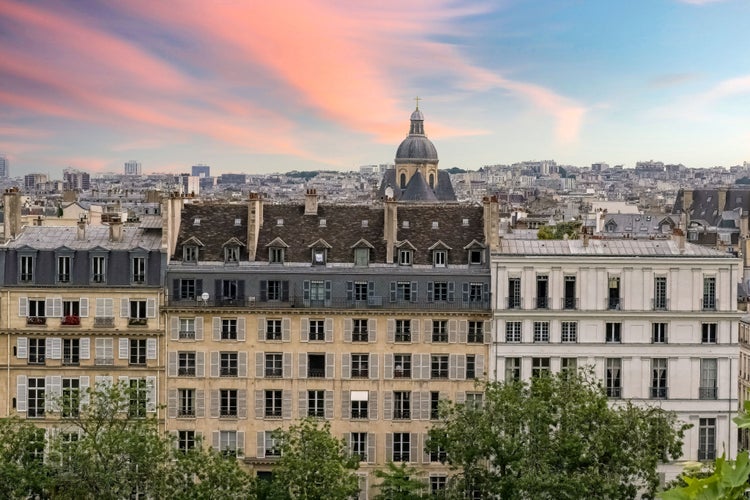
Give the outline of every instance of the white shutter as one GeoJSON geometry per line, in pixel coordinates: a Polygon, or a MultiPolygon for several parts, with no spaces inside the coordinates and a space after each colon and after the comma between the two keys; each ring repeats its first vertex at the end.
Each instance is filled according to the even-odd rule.
{"type": "Polygon", "coordinates": [[[45,410],[51,412],[59,412],[59,403],[62,396],[62,376],[45,376],[45,410]]]}
{"type": "Polygon", "coordinates": [[[248,352],[244,351],[240,351],[238,354],[238,377],[244,378],[248,377],[247,376],[248,352]]]}
{"type": "Polygon", "coordinates": [[[221,330],[222,326],[221,319],[220,317],[213,317],[213,341],[217,341],[221,340],[221,330]]]}
{"type": "Polygon", "coordinates": [[[237,340],[240,341],[245,341],[246,337],[246,331],[245,324],[246,326],[245,318],[243,317],[237,319],[237,340]]]}
{"type": "Polygon", "coordinates": [[[368,406],[369,416],[370,420],[378,420],[378,391],[369,391],[368,402],[368,406]]]}
{"type": "Polygon", "coordinates": [[[335,378],[335,353],[326,353],[325,358],[325,378],[330,379],[335,378]]]}
{"type": "Polygon", "coordinates": [[[412,354],[411,359],[412,357],[411,364],[411,377],[413,380],[417,380],[421,378],[422,372],[422,358],[421,354],[412,354]]]}
{"type": "Polygon", "coordinates": [[[259,379],[264,377],[265,353],[263,352],[256,352],[255,358],[256,362],[256,368],[255,373],[256,371],[255,377],[259,379]]]}
{"type": "Polygon", "coordinates": [[[259,318],[257,322],[257,331],[258,341],[264,341],[266,337],[266,319],[264,318],[259,318]]]}
{"type": "Polygon", "coordinates": [[[170,389],[168,392],[168,410],[167,414],[168,418],[177,418],[178,394],[178,389],[170,389]]]}
{"type": "Polygon", "coordinates": [[[466,376],[466,356],[462,354],[458,354],[456,357],[456,375],[458,380],[465,380],[466,376]]]}
{"type": "Polygon", "coordinates": [[[196,418],[205,418],[205,390],[199,389],[195,391],[196,397],[196,418]]]}
{"type": "Polygon", "coordinates": [[[176,377],[178,370],[178,353],[175,351],[170,351],[168,354],[168,377],[176,377]]]}
{"type": "Polygon", "coordinates": [[[262,419],[264,415],[264,390],[255,390],[255,415],[256,419],[262,419]]]}
{"type": "Polygon", "coordinates": [[[201,378],[205,377],[205,352],[199,350],[196,354],[196,377],[201,378]]]}
{"type": "Polygon", "coordinates": [[[240,456],[244,456],[245,454],[245,432],[243,431],[237,431],[236,435],[237,451],[237,455],[240,456]]]}
{"type": "Polygon", "coordinates": [[[325,390],[325,418],[330,420],[334,418],[334,392],[330,390],[325,390]]]}
{"type": "Polygon", "coordinates": [[[376,448],[376,440],[377,434],[370,432],[368,432],[367,437],[367,463],[372,464],[377,463],[376,448]]]}
{"type": "Polygon", "coordinates": [[[90,359],[90,339],[86,337],[87,338],[81,338],[80,341],[80,358],[83,359],[90,359]]]}
{"type": "Polygon", "coordinates": [[[257,431],[256,438],[256,458],[265,458],[265,431],[257,431]]]}
{"type": "Polygon", "coordinates": [[[204,337],[204,317],[196,317],[194,321],[195,335],[195,341],[202,341],[204,337]]]}
{"type": "Polygon", "coordinates": [[[210,377],[219,377],[219,365],[220,353],[217,351],[211,351],[210,354],[210,377]]]}
{"type": "Polygon", "coordinates": [[[309,342],[309,318],[304,317],[300,319],[300,342],[309,342]]]}
{"type": "Polygon", "coordinates": [[[467,343],[468,325],[468,320],[458,320],[458,336],[457,343],[467,343]]]}
{"type": "Polygon", "coordinates": [[[146,358],[149,360],[157,360],[157,339],[153,338],[146,339],[146,358]]]}
{"type": "Polygon", "coordinates": [[[291,341],[291,319],[289,318],[283,318],[282,321],[282,341],[287,342],[291,341]]]}
{"type": "Polygon", "coordinates": [[[431,356],[428,354],[422,354],[422,369],[421,378],[424,380],[429,380],[431,377],[431,356]]]}
{"type": "Polygon", "coordinates": [[[448,335],[449,343],[456,343],[457,341],[458,331],[457,320],[453,319],[448,321],[448,335]]]}
{"type": "Polygon", "coordinates": [[[346,390],[341,391],[341,418],[345,420],[349,420],[351,415],[351,408],[350,391],[346,390]]]}
{"type": "Polygon", "coordinates": [[[351,379],[351,354],[347,353],[341,354],[341,379],[351,379]]]}
{"type": "Polygon", "coordinates": [[[307,378],[307,353],[299,353],[298,358],[298,378],[302,379],[307,378]]]}
{"type": "Polygon", "coordinates": [[[153,298],[148,298],[146,301],[146,317],[149,318],[155,318],[156,316],[156,300],[153,298]]]}
{"type": "Polygon", "coordinates": [[[17,375],[16,406],[16,410],[19,412],[27,412],[27,392],[28,388],[27,383],[27,377],[24,375],[17,375]]]}
{"type": "Polygon", "coordinates": [[[89,376],[79,376],[79,388],[80,394],[79,407],[83,408],[87,407],[89,403],[89,394],[90,380],[89,376]]]}
{"type": "Polygon", "coordinates": [[[119,341],[118,358],[121,359],[128,359],[129,343],[129,339],[125,338],[120,338],[119,341]]]}
{"type": "Polygon", "coordinates": [[[282,419],[292,419],[292,394],[291,390],[282,390],[282,419]]]}
{"type": "Polygon", "coordinates": [[[52,298],[52,304],[51,315],[48,310],[47,316],[56,317],[62,317],[62,297],[52,298]]]}
{"type": "Polygon", "coordinates": [[[384,395],[383,414],[384,412],[383,418],[386,420],[392,420],[393,416],[393,391],[386,391],[384,395]]]}
{"type": "Polygon", "coordinates": [[[219,390],[210,390],[210,417],[215,418],[219,418],[219,401],[220,395],[219,390]]]}
{"type": "Polygon", "coordinates": [[[353,320],[350,318],[345,318],[344,321],[344,342],[351,342],[352,340],[353,326],[353,320]]]}
{"type": "Polygon", "coordinates": [[[20,359],[26,359],[28,356],[28,339],[25,337],[18,337],[16,341],[17,349],[16,356],[20,359]]]}
{"type": "Polygon", "coordinates": [[[423,338],[425,343],[432,343],[432,337],[433,321],[430,319],[425,319],[423,322],[423,338]]]}
{"type": "Polygon", "coordinates": [[[49,359],[62,359],[62,338],[52,338],[47,340],[50,346],[49,353],[49,359]]]}
{"type": "Polygon", "coordinates": [[[333,319],[331,318],[326,318],[324,323],[325,333],[325,341],[328,342],[333,342],[333,319]]]}
{"type": "Polygon", "coordinates": [[[368,339],[370,343],[375,343],[377,340],[377,320],[375,319],[369,319],[368,322],[368,339]]]}
{"type": "Polygon", "coordinates": [[[173,340],[179,340],[179,318],[175,316],[170,318],[170,339],[173,340]]]}
{"type": "Polygon", "coordinates": [[[157,406],[157,380],[156,376],[147,376],[146,379],[147,401],[146,406],[146,412],[156,412],[157,406]]]}
{"type": "Polygon", "coordinates": [[[411,319],[413,320],[408,320],[410,324],[411,342],[414,343],[420,343],[420,321],[415,319],[411,319]]]}
{"type": "MultiPolygon", "coordinates": [[[[247,418],[247,389],[239,389],[237,392],[237,398],[238,418],[247,418]]],[[[238,440],[238,449],[239,447],[239,437],[238,440]]]]}
{"type": "Polygon", "coordinates": [[[392,343],[395,341],[395,320],[393,319],[387,319],[387,342],[392,343]]]}
{"type": "Polygon", "coordinates": [[[19,317],[27,317],[28,315],[28,298],[24,297],[20,297],[19,300],[19,306],[18,313],[19,317]]]}
{"type": "Polygon", "coordinates": [[[79,301],[79,309],[80,317],[88,317],[89,315],[89,299],[87,298],[80,298],[79,301]]]}
{"type": "Polygon", "coordinates": [[[282,358],[283,363],[282,372],[282,378],[289,379],[293,377],[292,358],[292,353],[283,353],[282,358]]]}
{"type": "Polygon", "coordinates": [[[492,339],[492,321],[487,320],[487,321],[482,322],[484,323],[483,328],[484,343],[487,344],[491,343],[492,339]]]}
{"type": "Polygon", "coordinates": [[[379,355],[376,353],[371,353],[369,356],[369,378],[372,380],[377,380],[379,377],[379,368],[378,364],[379,355]]]}
{"type": "Polygon", "coordinates": [[[485,358],[483,354],[478,354],[475,358],[475,372],[477,378],[484,378],[485,364],[485,358]]]}
{"type": "Polygon", "coordinates": [[[125,318],[129,317],[129,312],[130,314],[129,307],[129,299],[127,298],[121,298],[120,317],[125,318]]]}
{"type": "Polygon", "coordinates": [[[300,419],[307,417],[308,396],[308,392],[304,390],[300,390],[298,393],[298,415],[300,419]]]}
{"type": "Polygon", "coordinates": [[[384,379],[388,380],[393,379],[394,363],[394,355],[387,352],[384,356],[384,379]]]}

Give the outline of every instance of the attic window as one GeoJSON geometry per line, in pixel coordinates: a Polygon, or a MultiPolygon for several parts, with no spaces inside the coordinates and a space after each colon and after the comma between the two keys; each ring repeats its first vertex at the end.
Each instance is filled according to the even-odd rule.
{"type": "Polygon", "coordinates": [[[312,261],[313,265],[326,265],[326,253],[327,253],[325,248],[316,248],[318,249],[313,249],[312,254],[312,261]]]}
{"type": "Polygon", "coordinates": [[[469,219],[467,218],[463,218],[462,222],[462,226],[466,227],[469,226],[469,219]]]}
{"type": "Polygon", "coordinates": [[[369,223],[370,222],[366,219],[365,219],[361,221],[361,227],[365,228],[368,227],[369,223]]]}
{"type": "Polygon", "coordinates": [[[403,221],[402,224],[402,228],[407,229],[410,227],[409,221],[403,221]]]}
{"type": "Polygon", "coordinates": [[[437,221],[433,221],[432,224],[432,230],[439,229],[439,222],[437,221]]]}
{"type": "Polygon", "coordinates": [[[237,227],[241,226],[241,220],[240,218],[236,218],[234,222],[234,226],[238,226],[237,227]]]}
{"type": "Polygon", "coordinates": [[[195,218],[193,224],[195,226],[200,226],[201,219],[199,218],[195,218]]]}
{"type": "Polygon", "coordinates": [[[224,249],[224,253],[225,263],[231,264],[233,263],[235,264],[239,262],[240,250],[239,246],[233,245],[231,246],[226,246],[224,249]]]}
{"type": "Polygon", "coordinates": [[[325,218],[321,218],[319,221],[319,227],[326,227],[327,223],[327,222],[325,218]]]}
{"type": "Polygon", "coordinates": [[[282,218],[278,218],[277,221],[276,225],[279,226],[283,226],[284,224],[284,219],[282,218]]]}

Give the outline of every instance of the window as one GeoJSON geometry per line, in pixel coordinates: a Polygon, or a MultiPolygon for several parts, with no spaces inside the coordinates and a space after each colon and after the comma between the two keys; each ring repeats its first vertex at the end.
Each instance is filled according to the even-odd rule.
{"type": "Polygon", "coordinates": [[[101,366],[106,365],[114,365],[113,348],[113,338],[95,338],[95,365],[101,366]]]}
{"type": "Polygon", "coordinates": [[[469,283],[469,289],[468,287],[469,294],[468,298],[469,302],[475,303],[479,303],[483,301],[483,293],[484,285],[481,283],[469,283]]]}
{"type": "Polygon", "coordinates": [[[606,393],[609,398],[620,398],[621,396],[622,385],[621,374],[621,367],[622,363],[620,358],[608,358],[606,361],[606,393]]]}
{"type": "Polygon", "coordinates": [[[445,354],[441,354],[439,355],[431,355],[431,378],[436,379],[448,379],[448,371],[449,355],[445,354]]]}
{"type": "Polygon", "coordinates": [[[537,321],[533,323],[534,331],[534,342],[549,342],[549,322],[545,321],[537,321]]]}
{"type": "Polygon", "coordinates": [[[436,267],[445,267],[447,260],[447,252],[444,250],[434,250],[433,253],[433,265],[436,267]]]}
{"type": "Polygon", "coordinates": [[[325,265],[326,261],[326,249],[322,248],[318,249],[312,249],[312,263],[315,265],[325,265]]]}
{"type": "Polygon", "coordinates": [[[449,297],[448,286],[448,282],[435,282],[432,284],[433,290],[433,301],[448,301],[449,297]]]}
{"type": "Polygon", "coordinates": [[[368,290],[369,292],[368,282],[364,281],[358,281],[354,283],[354,301],[368,301],[368,290]]]}
{"type": "Polygon", "coordinates": [[[549,280],[547,275],[536,275],[536,309],[547,309],[549,306],[549,280]]]}
{"type": "Polygon", "coordinates": [[[667,343],[667,323],[652,323],[652,343],[667,343]]]}
{"type": "Polygon", "coordinates": [[[62,302],[63,308],[62,314],[63,316],[63,324],[80,324],[80,301],[76,300],[65,300],[62,302]]]}
{"type": "Polygon", "coordinates": [[[698,460],[714,460],[716,457],[716,418],[699,418],[699,432],[698,455],[698,460]]]}
{"type": "Polygon", "coordinates": [[[283,355],[280,353],[266,353],[265,356],[265,378],[281,378],[283,375],[283,355]]]}
{"type": "MultiPolygon", "coordinates": [[[[267,301],[281,301],[285,300],[284,295],[284,282],[280,280],[267,280],[267,301]]],[[[288,284],[287,287],[288,290],[288,284]]]]}
{"type": "Polygon", "coordinates": [[[407,420],[411,418],[410,411],[410,401],[411,391],[394,391],[393,394],[394,403],[393,412],[393,419],[407,420]]]}
{"type": "Polygon", "coordinates": [[[62,340],[63,354],[62,364],[66,366],[75,366],[79,365],[80,359],[80,339],[74,339],[66,338],[62,340]]]}
{"type": "Polygon", "coordinates": [[[325,281],[310,281],[310,300],[314,302],[315,301],[321,302],[325,301],[325,281]]]}
{"type": "Polygon", "coordinates": [[[269,431],[266,431],[264,437],[265,437],[264,441],[265,455],[267,457],[275,457],[281,455],[281,451],[278,445],[277,441],[274,437],[273,432],[269,431]]]}
{"type": "Polygon", "coordinates": [[[701,375],[699,391],[699,399],[703,399],[707,400],[712,399],[717,399],[717,359],[701,359],[700,369],[701,371],[701,375]]]}
{"type": "Polygon", "coordinates": [[[521,358],[515,357],[510,358],[505,358],[505,381],[519,381],[521,377],[521,358]]]}
{"type": "Polygon", "coordinates": [[[92,269],[91,274],[93,283],[104,283],[106,280],[106,260],[104,256],[95,256],[91,258],[92,269]]]}
{"type": "Polygon", "coordinates": [[[368,333],[368,319],[353,319],[353,325],[352,342],[368,342],[369,338],[368,333]]]}
{"type": "Polygon", "coordinates": [[[442,447],[438,447],[436,450],[430,451],[430,455],[429,460],[433,463],[439,463],[437,462],[443,463],[447,460],[447,453],[442,447]]]}
{"type": "Polygon", "coordinates": [[[28,317],[33,318],[45,318],[45,300],[41,299],[28,299],[28,317]]]}
{"type": "Polygon", "coordinates": [[[605,341],[611,343],[621,343],[621,323],[613,323],[607,322],[605,325],[605,341]]]}
{"type": "Polygon", "coordinates": [[[270,418],[282,418],[282,390],[265,390],[265,417],[270,418]]]}
{"type": "Polygon", "coordinates": [[[394,378],[411,378],[411,354],[394,354],[394,378]]]}
{"type": "Polygon", "coordinates": [[[408,462],[410,459],[410,433],[393,433],[393,453],[392,462],[408,462]]]}
{"type": "Polygon", "coordinates": [[[240,250],[239,246],[225,246],[224,249],[224,263],[238,263],[240,259],[240,250]]]}
{"type": "Polygon", "coordinates": [[[148,396],[147,383],[146,378],[134,378],[129,380],[129,406],[128,413],[131,418],[144,418],[146,414],[148,396]]]}
{"type": "Polygon", "coordinates": [[[359,461],[363,462],[367,461],[367,432],[354,432],[350,434],[351,452],[352,456],[359,456],[359,461]]]}
{"type": "Polygon", "coordinates": [[[440,408],[440,399],[438,391],[431,391],[430,394],[430,420],[436,420],[439,418],[440,408]]]}
{"type": "Polygon", "coordinates": [[[220,401],[220,417],[237,417],[238,413],[238,391],[235,389],[222,389],[219,391],[220,401]]]}
{"type": "Polygon", "coordinates": [[[179,338],[184,340],[189,339],[195,339],[195,318],[179,318],[179,338]]]}
{"type": "Polygon", "coordinates": [[[148,317],[147,312],[147,300],[131,300],[129,304],[129,325],[145,325],[148,317]]]}
{"type": "Polygon", "coordinates": [[[483,329],[484,321],[474,321],[470,320],[468,323],[468,328],[467,343],[484,343],[484,327],[483,329]]]}
{"type": "Polygon", "coordinates": [[[182,300],[194,300],[197,298],[196,289],[196,279],[180,279],[179,282],[179,298],[182,300]]]}
{"type": "Polygon", "coordinates": [[[285,253],[284,248],[280,247],[271,247],[269,250],[269,259],[270,263],[284,264],[285,253]]]}
{"type": "Polygon", "coordinates": [[[28,364],[44,365],[46,360],[46,344],[45,339],[32,338],[28,340],[28,364]]]}
{"type": "Polygon", "coordinates": [[[618,310],[621,308],[620,289],[620,276],[610,276],[608,280],[608,285],[607,310],[618,310]]]}
{"type": "Polygon", "coordinates": [[[516,343],[521,342],[521,338],[522,332],[521,330],[522,326],[522,322],[518,321],[507,321],[506,324],[506,336],[505,340],[509,343],[516,343]]]}
{"type": "Polygon", "coordinates": [[[195,431],[189,430],[182,430],[178,432],[178,449],[183,452],[187,452],[195,447],[196,440],[195,431]]]}
{"type": "Polygon", "coordinates": [[[146,261],[145,257],[132,257],[132,266],[131,283],[145,283],[146,273],[146,261]]]}
{"type": "Polygon", "coordinates": [[[350,391],[351,409],[351,419],[368,419],[369,395],[368,391],[350,391]]]}
{"type": "Polygon", "coordinates": [[[178,376],[196,376],[196,352],[178,352],[178,376]]]}
{"type": "Polygon", "coordinates": [[[20,282],[30,283],[34,281],[34,256],[20,256],[20,282]]]}
{"type": "Polygon", "coordinates": [[[177,417],[195,417],[195,389],[178,389],[178,410],[177,417]]]}
{"type": "MultiPolygon", "coordinates": [[[[221,319],[221,340],[237,340],[237,319],[221,319]]],[[[280,320],[279,325],[280,327],[280,320]]]]}
{"type": "Polygon", "coordinates": [[[702,306],[703,310],[716,310],[716,277],[703,277],[703,293],[702,306]]]}
{"type": "Polygon", "coordinates": [[[238,377],[238,352],[220,352],[220,376],[225,377],[238,377]]]}
{"type": "Polygon", "coordinates": [[[653,399],[667,399],[667,358],[654,358],[652,361],[652,374],[651,397],[653,399]]]}
{"type": "Polygon", "coordinates": [[[408,249],[399,249],[399,265],[406,266],[410,266],[412,263],[412,250],[408,249]]]}
{"type": "Polygon", "coordinates": [[[45,415],[45,379],[41,377],[39,378],[28,378],[27,409],[27,418],[43,418],[45,415]]]}
{"type": "Polygon", "coordinates": [[[577,309],[576,292],[576,276],[564,276],[563,309],[577,309]]]}
{"type": "Polygon", "coordinates": [[[717,343],[717,323],[702,323],[702,343],[717,343]]]}
{"type": "Polygon", "coordinates": [[[412,301],[412,289],[411,282],[405,281],[400,281],[396,283],[396,297],[398,301],[412,301]]]}
{"type": "Polygon", "coordinates": [[[324,320],[320,319],[315,319],[313,320],[309,320],[309,326],[308,337],[310,341],[325,341],[325,333],[324,320]]]}
{"type": "Polygon", "coordinates": [[[521,308],[521,282],[520,278],[515,277],[508,279],[508,290],[507,309],[514,309],[521,308]]]}
{"type": "Polygon", "coordinates": [[[411,320],[397,319],[395,321],[395,338],[394,336],[396,342],[411,342],[411,320]]]}
{"type": "Polygon", "coordinates": [[[325,390],[308,390],[308,407],[307,416],[312,417],[323,418],[325,415],[325,390]]]}
{"type": "Polygon", "coordinates": [[[532,358],[532,377],[537,378],[543,376],[548,375],[550,370],[550,358],[532,358]]]}
{"type": "Polygon", "coordinates": [[[561,324],[561,342],[566,343],[573,343],[577,342],[577,327],[578,323],[574,321],[562,321],[561,324]]]}
{"type": "Polygon", "coordinates": [[[478,265],[482,264],[482,250],[478,249],[470,249],[468,252],[468,259],[470,265],[478,265]]]}
{"type": "Polygon", "coordinates": [[[433,475],[429,477],[430,485],[430,494],[435,498],[445,498],[445,492],[447,484],[447,477],[443,475],[437,476],[433,475]]]}
{"type": "Polygon", "coordinates": [[[369,354],[351,354],[351,378],[369,378],[369,354]]]}
{"type": "Polygon", "coordinates": [[[466,401],[465,403],[466,407],[477,409],[481,408],[483,405],[483,394],[480,392],[470,392],[466,394],[466,401]]]}
{"type": "Polygon", "coordinates": [[[466,379],[469,380],[476,379],[476,355],[466,355],[466,379]]]}
{"type": "Polygon", "coordinates": [[[57,263],[57,281],[61,283],[66,283],[70,282],[71,262],[71,256],[58,256],[57,263]]]}
{"type": "Polygon", "coordinates": [[[233,302],[239,299],[239,284],[238,280],[221,280],[221,299],[224,304],[233,304],[233,302]]]}
{"type": "Polygon", "coordinates": [[[61,417],[66,418],[76,417],[79,415],[80,395],[80,383],[78,378],[63,378],[62,381],[61,408],[61,417]]]}
{"type": "Polygon", "coordinates": [[[667,278],[664,276],[658,276],[654,278],[654,299],[653,306],[654,310],[667,310],[667,278]]]}
{"type": "Polygon", "coordinates": [[[577,358],[567,357],[562,357],[561,360],[561,372],[571,374],[577,373],[577,358]]]}
{"type": "Polygon", "coordinates": [[[369,262],[369,258],[370,250],[369,248],[354,248],[354,262],[355,266],[368,266],[369,262]]]}
{"type": "Polygon", "coordinates": [[[183,262],[190,263],[194,263],[198,262],[198,258],[199,254],[197,246],[189,245],[183,247],[183,262]]]}
{"type": "Polygon", "coordinates": [[[448,342],[448,320],[432,320],[432,342],[443,343],[448,342]]]}
{"type": "Polygon", "coordinates": [[[219,431],[219,452],[225,456],[234,457],[241,455],[242,451],[238,445],[238,436],[236,431],[219,431]]]}
{"type": "Polygon", "coordinates": [[[324,378],[326,370],[325,371],[326,365],[325,361],[326,355],[324,354],[308,354],[307,358],[307,376],[310,378],[324,378]]]}
{"type": "Polygon", "coordinates": [[[147,354],[146,351],[146,346],[147,342],[146,339],[130,339],[130,354],[129,361],[130,365],[146,365],[147,354]]]}

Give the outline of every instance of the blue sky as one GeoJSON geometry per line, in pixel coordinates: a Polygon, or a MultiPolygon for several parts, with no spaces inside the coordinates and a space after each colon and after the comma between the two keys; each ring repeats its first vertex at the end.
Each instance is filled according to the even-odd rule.
{"type": "Polygon", "coordinates": [[[730,166],[750,160],[750,39],[746,32],[750,3],[744,0],[525,1],[521,0],[475,1],[419,0],[304,1],[151,2],[143,0],[116,3],[0,0],[0,153],[10,157],[12,175],[45,171],[56,177],[68,166],[93,172],[120,171],[125,160],[141,160],[145,172],[181,172],[202,161],[218,172],[261,173],[316,169],[348,170],[364,164],[392,162],[398,142],[406,135],[415,95],[420,95],[426,131],[438,149],[441,167],[479,168],[484,165],[545,158],[581,166],[600,161],[632,167],[636,161],[652,159],[695,167],[730,166]]]}

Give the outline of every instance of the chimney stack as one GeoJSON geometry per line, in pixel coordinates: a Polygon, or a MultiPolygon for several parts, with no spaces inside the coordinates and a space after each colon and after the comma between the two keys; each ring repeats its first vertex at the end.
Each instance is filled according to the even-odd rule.
{"type": "Polygon", "coordinates": [[[387,196],[384,200],[384,238],[386,245],[386,262],[390,263],[394,262],[394,250],[397,239],[398,224],[397,213],[397,201],[392,197],[387,196]]]}
{"type": "Polygon", "coordinates": [[[491,252],[499,249],[499,243],[500,237],[499,233],[500,229],[499,222],[499,204],[497,195],[486,197],[483,198],[483,215],[484,235],[485,243],[489,248],[491,252]]]}
{"type": "Polygon", "coordinates": [[[318,209],[318,196],[315,188],[310,188],[306,190],[305,199],[305,210],[304,215],[317,215],[318,209]]]}
{"type": "Polygon", "coordinates": [[[4,238],[6,242],[18,235],[21,230],[21,195],[17,188],[5,189],[3,197],[4,207],[4,238]]]}
{"type": "Polygon", "coordinates": [[[257,252],[257,244],[260,230],[263,224],[263,203],[261,195],[258,193],[250,192],[248,198],[248,212],[247,235],[247,247],[249,255],[249,259],[252,263],[256,258],[257,252]]]}
{"type": "Polygon", "coordinates": [[[121,242],[123,238],[123,225],[121,219],[118,217],[112,217],[109,226],[109,238],[111,242],[121,242]]]}
{"type": "Polygon", "coordinates": [[[680,254],[684,254],[685,250],[685,234],[681,227],[676,227],[673,231],[672,235],[672,239],[676,242],[680,254]]]}
{"type": "Polygon", "coordinates": [[[85,241],[85,235],[86,227],[87,223],[85,214],[81,214],[78,221],[77,225],[77,229],[76,240],[79,241],[85,241]]]}

